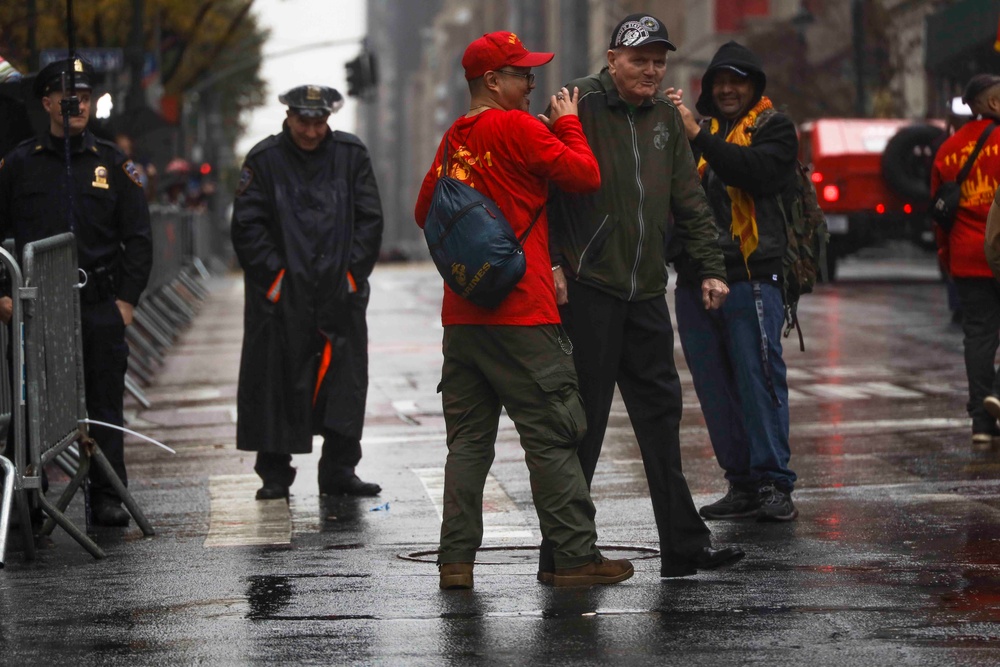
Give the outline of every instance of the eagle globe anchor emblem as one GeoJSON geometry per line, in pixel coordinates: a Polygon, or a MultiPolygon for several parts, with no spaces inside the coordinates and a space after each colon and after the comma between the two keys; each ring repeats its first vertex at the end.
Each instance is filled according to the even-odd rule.
{"type": "Polygon", "coordinates": [[[467,281],[466,274],[466,268],[464,264],[452,263],[451,272],[456,281],[460,286],[464,287],[467,281]]]}

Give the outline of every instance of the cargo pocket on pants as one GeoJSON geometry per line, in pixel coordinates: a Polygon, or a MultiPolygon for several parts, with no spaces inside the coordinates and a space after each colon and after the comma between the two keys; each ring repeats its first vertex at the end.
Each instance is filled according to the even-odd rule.
{"type": "Polygon", "coordinates": [[[586,434],[586,419],[584,407],[579,391],[577,379],[572,366],[557,365],[542,369],[532,374],[532,378],[546,395],[548,412],[546,421],[554,444],[561,446],[573,446],[586,434]]]}

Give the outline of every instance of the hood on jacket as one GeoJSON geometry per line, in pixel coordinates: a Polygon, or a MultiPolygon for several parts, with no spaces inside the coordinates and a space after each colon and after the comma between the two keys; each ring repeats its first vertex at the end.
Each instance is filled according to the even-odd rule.
{"type": "Polygon", "coordinates": [[[720,47],[714,56],[702,79],[701,92],[696,104],[697,111],[703,116],[708,116],[719,118],[721,114],[715,103],[712,90],[715,73],[721,68],[729,68],[740,73],[746,73],[753,81],[755,93],[748,108],[753,108],[761,98],[766,86],[766,78],[759,58],[746,47],[734,41],[730,41],[720,47]]]}

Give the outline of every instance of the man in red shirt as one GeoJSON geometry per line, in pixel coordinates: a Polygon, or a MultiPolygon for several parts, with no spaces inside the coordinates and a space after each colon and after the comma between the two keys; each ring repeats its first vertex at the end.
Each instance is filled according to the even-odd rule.
{"type": "Polygon", "coordinates": [[[530,474],[533,498],[543,536],[555,544],[555,586],[610,584],[628,579],[634,571],[628,560],[605,560],[596,547],[595,511],[575,448],[587,427],[572,357],[572,345],[560,324],[548,248],[548,225],[545,207],[550,180],[569,192],[590,192],[600,187],[600,173],[577,116],[577,94],[564,89],[551,98],[551,116],[532,117],[527,112],[535,80],[530,68],[548,63],[554,54],[528,52],[515,34],[495,31],[470,43],[462,60],[471,95],[470,112],[454,122],[422,184],[415,210],[417,225],[424,227],[444,153],[448,173],[493,199],[519,237],[537,216],[536,224],[523,243],[527,269],[521,281],[496,309],[483,309],[445,288],[442,310],[444,330],[441,390],[449,450],[445,467],[444,506],[439,555],[440,588],[472,588],[473,563],[483,535],[482,513],[483,489],[493,458],[501,407],[516,424],[530,474]]]}
{"type": "MultiPolygon", "coordinates": [[[[969,387],[968,412],[972,419],[973,444],[988,445],[1000,436],[997,420],[1000,415],[1000,402],[995,395],[1000,393],[994,361],[1000,338],[1000,286],[994,278],[984,252],[986,219],[997,189],[1000,172],[1000,129],[994,129],[985,142],[961,187],[960,202],[951,229],[946,231],[938,227],[936,233],[941,263],[953,277],[961,305],[966,368],[969,387]]],[[[1000,120],[1000,75],[980,74],[970,78],[962,99],[978,118],[965,124],[940,146],[935,158],[931,176],[931,192],[936,192],[943,181],[954,181],[986,128],[1000,120]]]]}

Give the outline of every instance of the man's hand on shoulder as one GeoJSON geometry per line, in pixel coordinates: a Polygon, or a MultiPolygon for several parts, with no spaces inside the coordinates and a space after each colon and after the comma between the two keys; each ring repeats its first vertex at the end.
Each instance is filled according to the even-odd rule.
{"type": "Polygon", "coordinates": [[[571,95],[567,88],[563,87],[557,94],[551,96],[550,101],[550,117],[543,114],[538,114],[538,118],[547,126],[552,129],[557,119],[566,115],[578,116],[578,111],[579,89],[575,86],[571,95]]]}
{"type": "Polygon", "coordinates": [[[729,291],[728,285],[723,281],[715,278],[707,278],[702,283],[702,296],[703,304],[706,310],[716,310],[722,307],[728,295],[729,291]]]}
{"type": "Polygon", "coordinates": [[[683,103],[683,90],[670,87],[664,90],[664,94],[676,107],[680,113],[687,137],[690,140],[694,139],[700,132],[701,128],[690,109],[683,103]]]}

